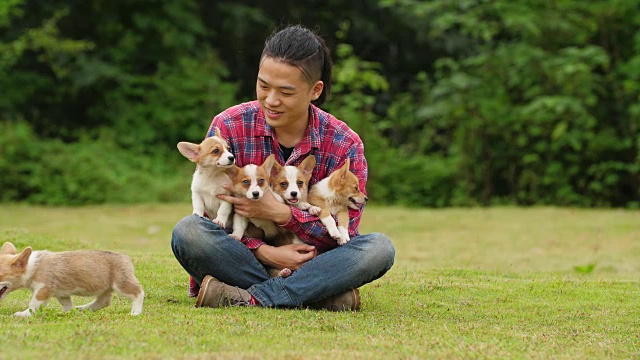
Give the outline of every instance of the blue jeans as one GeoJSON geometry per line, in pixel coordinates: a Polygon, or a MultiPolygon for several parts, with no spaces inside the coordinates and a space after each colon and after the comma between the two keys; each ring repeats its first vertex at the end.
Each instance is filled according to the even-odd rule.
{"type": "Polygon", "coordinates": [[[266,269],[246,246],[228,235],[224,230],[210,220],[191,214],[178,222],[173,231],[171,244],[174,255],[185,270],[199,283],[207,274],[225,283],[248,290],[264,307],[293,307],[319,300],[359,287],[380,277],[390,269],[394,262],[395,250],[389,238],[377,232],[354,237],[346,244],[321,254],[306,263],[287,278],[277,277],[271,278],[266,269]]]}

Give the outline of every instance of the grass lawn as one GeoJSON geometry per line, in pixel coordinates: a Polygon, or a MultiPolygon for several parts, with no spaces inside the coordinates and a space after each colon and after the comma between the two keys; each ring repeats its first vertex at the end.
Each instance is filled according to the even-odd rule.
{"type": "MultiPolygon", "coordinates": [[[[247,308],[196,309],[187,294],[187,276],[174,258],[169,247],[171,229],[178,220],[190,212],[190,204],[109,206],[73,208],[48,208],[13,205],[0,206],[0,242],[12,241],[20,250],[27,245],[54,251],[95,248],[125,252],[133,258],[137,275],[147,292],[142,316],[129,316],[131,301],[116,294],[111,306],[96,312],[72,311],[64,315],[55,299],[44,310],[25,320],[11,315],[26,308],[31,294],[25,290],[13,292],[0,303],[2,349],[0,359],[135,358],[233,359],[418,358],[546,358],[561,359],[640,358],[640,211],[563,209],[559,208],[418,209],[367,207],[361,226],[362,233],[377,231],[389,234],[397,249],[396,264],[381,280],[361,287],[362,311],[355,313],[332,313],[324,311],[247,308]]],[[[75,297],[76,305],[90,300],[75,297]]]]}

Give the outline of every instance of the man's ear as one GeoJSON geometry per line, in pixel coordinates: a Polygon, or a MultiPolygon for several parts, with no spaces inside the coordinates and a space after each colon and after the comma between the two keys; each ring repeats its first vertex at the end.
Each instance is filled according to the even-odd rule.
{"type": "Polygon", "coordinates": [[[317,100],[320,96],[321,95],[324,88],[324,84],[322,81],[318,81],[313,85],[312,90],[312,100],[317,100]]]}

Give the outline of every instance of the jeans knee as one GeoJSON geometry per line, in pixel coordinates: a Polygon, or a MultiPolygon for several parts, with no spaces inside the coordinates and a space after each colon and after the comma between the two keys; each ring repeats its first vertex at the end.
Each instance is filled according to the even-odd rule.
{"type": "Polygon", "coordinates": [[[180,220],[174,227],[172,234],[172,246],[182,246],[186,242],[193,238],[193,230],[197,227],[196,220],[196,216],[190,215],[180,220]]]}
{"type": "MultiPolygon", "coordinates": [[[[172,234],[171,245],[175,254],[180,253],[185,254],[189,252],[195,252],[200,251],[202,247],[211,242],[206,240],[211,240],[216,233],[216,230],[220,231],[221,229],[211,221],[204,219],[192,214],[181,219],[174,227],[172,234]]],[[[223,229],[221,233],[225,233],[223,229]]]]}
{"type": "Polygon", "coordinates": [[[390,239],[385,235],[381,233],[374,233],[375,237],[376,244],[376,248],[379,253],[379,257],[387,260],[389,264],[389,268],[394,263],[395,255],[395,248],[390,239]]]}
{"type": "Polygon", "coordinates": [[[389,238],[385,234],[379,233],[372,233],[364,236],[367,238],[367,244],[364,249],[365,257],[369,258],[365,261],[370,264],[374,264],[387,270],[390,269],[394,262],[395,256],[395,248],[389,238]]]}

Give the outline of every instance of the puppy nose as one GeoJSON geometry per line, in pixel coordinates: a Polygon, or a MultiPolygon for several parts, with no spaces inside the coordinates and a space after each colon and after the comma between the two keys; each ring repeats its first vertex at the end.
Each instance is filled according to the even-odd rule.
{"type": "Polygon", "coordinates": [[[228,157],[229,161],[232,162],[234,161],[234,157],[235,156],[231,155],[229,156],[228,157]]]}
{"type": "Polygon", "coordinates": [[[368,197],[366,195],[364,199],[366,203],[368,201],[368,197]]]}
{"type": "Polygon", "coordinates": [[[291,194],[292,197],[297,197],[297,193],[298,194],[296,191],[292,191],[291,194]]]}
{"type": "Polygon", "coordinates": [[[258,198],[259,194],[259,193],[258,191],[254,191],[253,193],[252,191],[252,194],[254,198],[258,198]]]}

